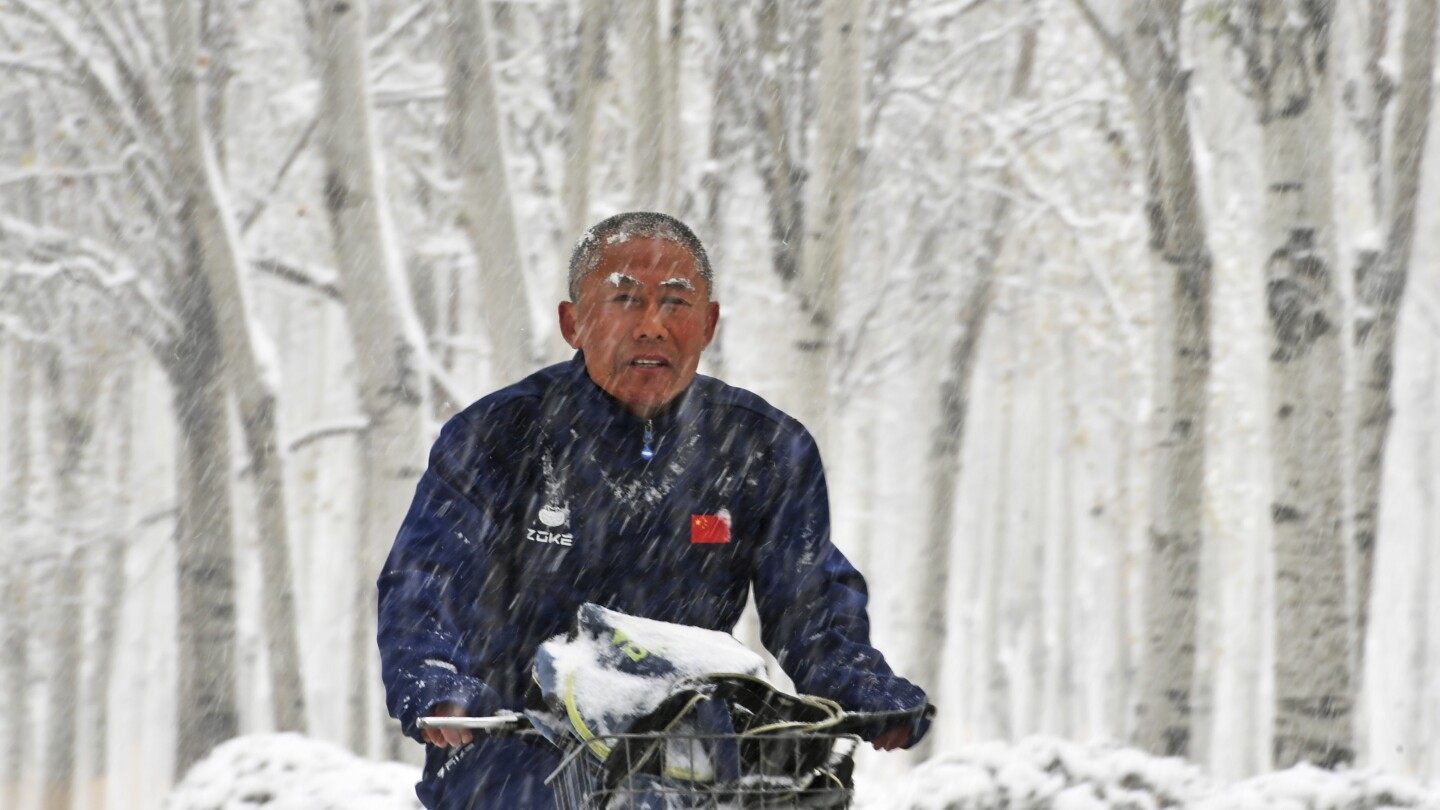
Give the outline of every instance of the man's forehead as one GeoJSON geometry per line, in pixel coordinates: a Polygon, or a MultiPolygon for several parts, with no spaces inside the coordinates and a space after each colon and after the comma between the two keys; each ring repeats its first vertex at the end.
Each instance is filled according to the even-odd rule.
{"type": "Polygon", "coordinates": [[[601,249],[595,269],[588,275],[599,287],[618,286],[642,288],[650,284],[660,288],[698,292],[706,284],[693,254],[685,245],[666,239],[638,236],[631,236],[623,240],[608,241],[601,249]]]}

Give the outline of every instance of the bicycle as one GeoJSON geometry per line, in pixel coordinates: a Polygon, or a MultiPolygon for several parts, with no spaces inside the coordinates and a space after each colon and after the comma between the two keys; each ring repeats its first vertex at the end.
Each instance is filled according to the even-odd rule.
{"type": "MultiPolygon", "coordinates": [[[[751,810],[844,810],[853,800],[853,757],[861,741],[857,731],[868,725],[914,715],[898,713],[847,714],[829,728],[820,731],[779,728],[758,733],[705,733],[665,731],[601,734],[584,741],[563,739],[556,743],[562,754],[561,764],[544,780],[555,794],[557,810],[751,810]]],[[[463,728],[484,735],[540,734],[524,715],[504,715],[496,717],[431,717],[420,720],[420,728],[463,728]]]]}

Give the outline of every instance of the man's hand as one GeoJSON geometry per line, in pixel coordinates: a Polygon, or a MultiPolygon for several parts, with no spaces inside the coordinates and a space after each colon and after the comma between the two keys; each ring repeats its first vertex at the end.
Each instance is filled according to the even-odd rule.
{"type": "MultiPolygon", "coordinates": [[[[470,743],[473,739],[473,735],[470,729],[440,728],[429,728],[423,730],[424,739],[431,744],[441,747],[456,747],[470,743]]],[[[430,710],[428,717],[454,717],[465,716],[464,707],[453,703],[441,703],[430,710]]]]}
{"type": "Polygon", "coordinates": [[[908,725],[892,729],[877,737],[871,743],[876,750],[887,751],[903,748],[911,739],[911,730],[908,725]]]}

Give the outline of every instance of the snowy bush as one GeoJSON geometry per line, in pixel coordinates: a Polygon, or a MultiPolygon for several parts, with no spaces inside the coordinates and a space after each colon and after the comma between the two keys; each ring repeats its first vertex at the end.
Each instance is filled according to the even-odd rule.
{"type": "Polygon", "coordinates": [[[1198,810],[1382,810],[1386,808],[1421,808],[1440,810],[1440,792],[1433,788],[1428,789],[1411,779],[1373,769],[1366,769],[1331,772],[1303,764],[1284,771],[1261,775],[1218,790],[1196,806],[1198,810]]]}
{"type": "Polygon", "coordinates": [[[1152,757],[1134,750],[1103,744],[1082,744],[1050,738],[1030,737],[1015,745],[988,743],[967,746],[956,752],[926,762],[908,774],[905,807],[911,810],[1016,810],[1151,810],[1187,806],[1204,796],[1208,788],[1198,768],[1181,760],[1152,757]]]}
{"type": "MultiPolygon", "coordinates": [[[[1418,808],[1440,810],[1440,790],[1429,789],[1408,778],[1371,769],[1331,772],[1305,765],[1227,785],[1214,784],[1195,766],[1181,759],[1155,757],[1133,749],[1104,744],[1084,744],[1034,736],[1014,745],[999,743],[976,744],[926,762],[900,778],[905,786],[887,793],[904,799],[884,806],[909,810],[1160,810],[1164,808],[1193,808],[1197,810],[1385,810],[1389,808],[1418,808]]],[[[877,803],[866,810],[883,810],[877,803]]]]}
{"type": "Polygon", "coordinates": [[[262,734],[236,738],[221,745],[190,770],[165,800],[165,810],[368,810],[419,810],[420,806],[413,787],[420,775],[417,768],[396,763],[379,763],[362,759],[335,745],[294,734],[262,734]]]}
{"type": "MultiPolygon", "coordinates": [[[[969,745],[893,777],[893,784],[865,785],[862,794],[872,798],[857,810],[1164,810],[1386,810],[1390,808],[1440,809],[1440,789],[1429,788],[1405,777],[1372,769],[1331,772],[1304,765],[1227,785],[1214,784],[1194,765],[1176,758],[1163,758],[1111,744],[1086,744],[1034,736],[1013,745],[996,742],[969,745]]],[[[420,774],[412,766],[363,760],[334,745],[291,734],[242,736],[221,746],[191,770],[166,800],[165,810],[420,810],[412,788],[420,774]]]]}

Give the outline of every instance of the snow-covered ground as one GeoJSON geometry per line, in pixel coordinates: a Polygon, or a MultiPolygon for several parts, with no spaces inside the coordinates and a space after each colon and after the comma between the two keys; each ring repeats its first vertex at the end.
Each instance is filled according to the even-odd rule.
{"type": "MultiPolygon", "coordinates": [[[[1440,786],[1425,786],[1408,778],[1369,769],[1330,772],[1303,766],[1230,784],[1217,784],[1207,779],[1198,768],[1181,760],[1154,757],[1132,749],[1102,744],[1082,744],[1052,738],[1030,737],[1016,744],[988,743],[971,745],[884,780],[860,783],[856,810],[1159,810],[1163,808],[1195,808],[1199,810],[1383,810],[1387,808],[1440,808],[1440,786]]],[[[419,770],[402,764],[367,762],[334,745],[289,734],[266,734],[239,738],[219,747],[210,757],[196,765],[166,800],[168,810],[417,810],[413,787],[419,770]]]]}

